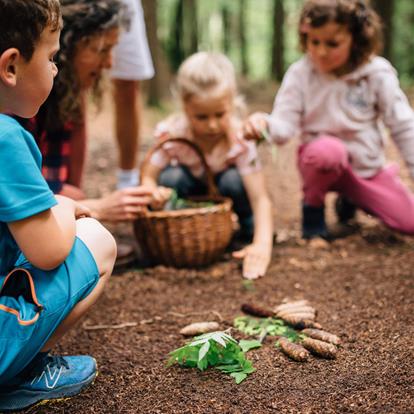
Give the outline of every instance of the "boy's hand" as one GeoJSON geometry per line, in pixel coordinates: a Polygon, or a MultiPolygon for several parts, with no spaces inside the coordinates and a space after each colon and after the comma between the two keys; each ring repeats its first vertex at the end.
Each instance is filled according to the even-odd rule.
{"type": "Polygon", "coordinates": [[[158,187],[154,189],[153,196],[153,198],[150,204],[151,208],[154,210],[162,210],[167,201],[170,199],[172,193],[172,189],[166,187],[158,186],[158,187]]]}
{"type": "Polygon", "coordinates": [[[75,207],[75,218],[78,219],[92,216],[91,210],[89,208],[78,202],[74,201],[75,207]]]}
{"type": "Polygon", "coordinates": [[[70,209],[74,212],[75,219],[83,218],[84,217],[91,217],[91,212],[89,208],[78,202],[68,197],[61,195],[55,195],[55,197],[59,204],[65,206],[70,209]]]}
{"type": "Polygon", "coordinates": [[[267,120],[268,114],[261,112],[257,112],[252,114],[248,117],[244,123],[243,128],[243,134],[245,139],[250,140],[256,140],[258,141],[264,138],[263,135],[263,131],[267,131],[268,127],[268,123],[267,120]]]}
{"type": "Polygon", "coordinates": [[[256,279],[265,275],[271,259],[271,247],[269,250],[268,246],[264,246],[260,244],[254,244],[254,243],[247,246],[241,250],[233,252],[233,257],[239,259],[243,259],[243,268],[242,273],[244,278],[249,279],[256,279]]]}

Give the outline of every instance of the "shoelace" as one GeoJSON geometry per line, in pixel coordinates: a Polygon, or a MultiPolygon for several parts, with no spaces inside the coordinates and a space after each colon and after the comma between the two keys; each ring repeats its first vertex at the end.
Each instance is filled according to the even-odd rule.
{"type": "Polygon", "coordinates": [[[69,369],[68,363],[62,356],[58,356],[46,354],[47,355],[42,355],[37,357],[36,361],[34,361],[26,368],[22,374],[27,378],[32,378],[36,376],[41,374],[47,365],[49,365],[49,368],[54,368],[59,369],[62,367],[69,369]]]}

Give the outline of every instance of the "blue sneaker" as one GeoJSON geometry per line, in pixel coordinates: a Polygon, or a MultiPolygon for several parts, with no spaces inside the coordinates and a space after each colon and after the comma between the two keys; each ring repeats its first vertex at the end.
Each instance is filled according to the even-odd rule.
{"type": "Polygon", "coordinates": [[[89,356],[70,356],[66,357],[48,355],[47,353],[39,353],[31,363],[13,380],[13,384],[0,387],[0,412],[4,412],[21,410],[37,403],[47,401],[53,399],[66,398],[77,394],[94,380],[97,374],[97,367],[95,359],[89,356]]]}

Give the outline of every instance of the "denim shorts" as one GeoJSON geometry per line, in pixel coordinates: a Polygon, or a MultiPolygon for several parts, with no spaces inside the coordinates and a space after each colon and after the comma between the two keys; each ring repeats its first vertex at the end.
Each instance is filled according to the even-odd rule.
{"type": "Polygon", "coordinates": [[[16,263],[16,267],[6,276],[0,275],[0,385],[5,384],[23,370],[26,366],[43,347],[49,338],[78,302],[88,296],[99,281],[99,272],[95,261],[87,246],[77,237],[68,258],[58,267],[47,272],[34,267],[21,255],[16,263]]]}

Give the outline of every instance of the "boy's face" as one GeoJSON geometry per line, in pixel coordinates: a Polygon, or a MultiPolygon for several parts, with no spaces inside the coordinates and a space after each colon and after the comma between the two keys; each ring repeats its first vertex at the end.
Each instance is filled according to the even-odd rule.
{"type": "Polygon", "coordinates": [[[18,57],[16,63],[16,82],[10,94],[9,106],[8,110],[15,114],[26,118],[33,117],[37,112],[48,96],[53,86],[53,80],[58,71],[53,59],[59,48],[59,39],[60,31],[56,31],[52,32],[49,27],[46,27],[35,47],[34,52],[30,61],[26,61],[22,56],[18,57]]]}
{"type": "Polygon", "coordinates": [[[104,69],[110,69],[112,65],[112,49],[117,44],[119,35],[119,30],[115,28],[91,37],[85,42],[80,42],[76,50],[73,64],[79,80],[81,89],[84,90],[88,89],[94,86],[99,79],[104,69]]]}

